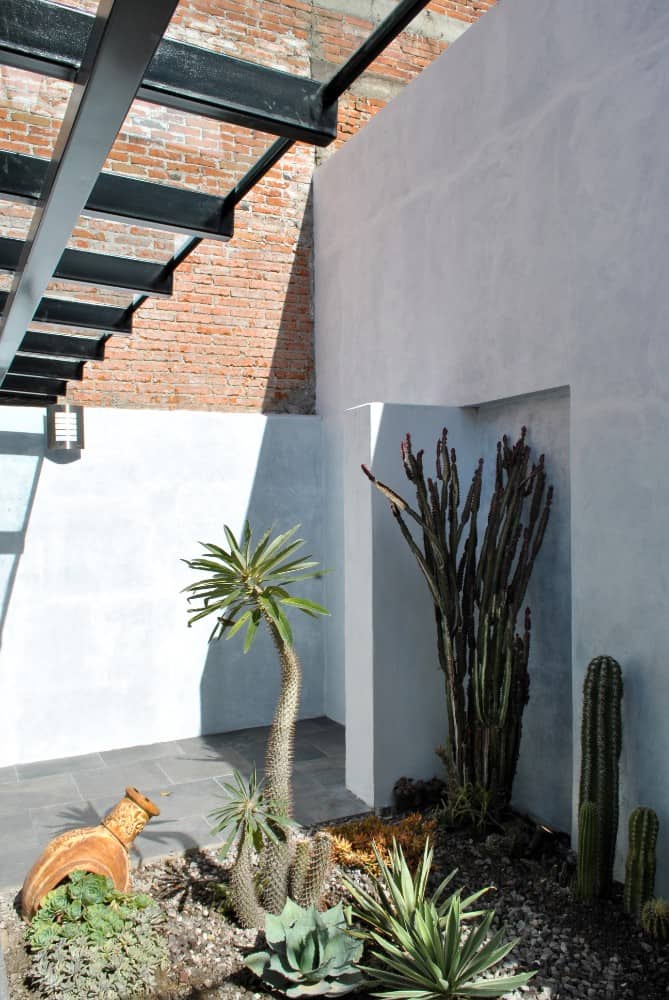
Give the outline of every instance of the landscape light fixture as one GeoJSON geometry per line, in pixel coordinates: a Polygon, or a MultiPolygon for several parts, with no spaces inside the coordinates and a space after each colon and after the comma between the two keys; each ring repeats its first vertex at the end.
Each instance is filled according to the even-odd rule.
{"type": "Polygon", "coordinates": [[[64,404],[53,404],[47,406],[47,450],[79,450],[84,448],[84,436],[83,407],[78,405],[64,404]]]}

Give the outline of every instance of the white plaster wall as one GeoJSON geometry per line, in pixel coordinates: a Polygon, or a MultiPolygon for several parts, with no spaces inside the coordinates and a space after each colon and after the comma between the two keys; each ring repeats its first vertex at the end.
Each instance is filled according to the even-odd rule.
{"type": "Polygon", "coordinates": [[[473,27],[317,172],[315,179],[317,367],[320,409],[327,424],[349,407],[371,400],[469,406],[559,386],[570,386],[570,439],[574,785],[578,782],[580,702],[584,670],[591,656],[606,652],[621,661],[625,682],[619,869],[626,847],[626,815],[636,803],[654,806],[660,819],[658,891],[669,892],[669,676],[665,668],[669,639],[669,492],[663,479],[669,435],[669,342],[665,330],[669,306],[669,188],[666,167],[669,156],[669,7],[664,0],[604,2],[600,0],[506,0],[473,27]]]}
{"type": "MultiPolygon", "coordinates": [[[[179,560],[200,554],[199,541],[222,541],[224,522],[239,532],[247,515],[258,533],[274,524],[282,530],[300,522],[308,551],[322,558],[320,419],[313,417],[90,409],[85,411],[86,446],[79,460],[65,465],[44,456],[43,410],[0,408],[0,593],[3,609],[0,655],[0,766],[265,724],[271,720],[279,686],[279,670],[271,643],[262,635],[244,658],[239,637],[207,645],[211,624],[206,620],[187,629],[185,586],[198,577],[179,560]]],[[[309,718],[323,713],[323,634],[321,623],[297,612],[291,616],[305,676],[301,714],[309,718]]],[[[323,601],[321,582],[304,583],[302,592],[323,601]]]]}

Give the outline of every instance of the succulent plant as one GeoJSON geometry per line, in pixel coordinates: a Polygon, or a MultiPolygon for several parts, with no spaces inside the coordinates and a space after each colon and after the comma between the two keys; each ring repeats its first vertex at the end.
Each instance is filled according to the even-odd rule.
{"type": "MultiPolygon", "coordinates": [[[[303,542],[295,536],[298,526],[273,538],[268,530],[253,549],[250,525],[246,522],[241,538],[237,540],[228,526],[224,527],[228,549],[209,543],[202,543],[207,556],[185,561],[190,568],[206,573],[203,578],[185,588],[189,602],[196,602],[190,613],[189,624],[214,613],[217,619],[209,641],[225,636],[229,638],[245,627],[244,653],[250,648],[262,622],[267,627],[278,654],[281,671],[281,688],[267,744],[265,768],[266,778],[265,798],[271,814],[289,820],[293,815],[292,770],[294,735],[301,689],[301,667],[293,645],[292,629],[283,608],[295,608],[313,617],[330,614],[325,608],[309,600],[291,596],[286,588],[297,582],[319,576],[316,562],[294,555],[303,542]]],[[[246,881],[244,910],[256,926],[261,926],[264,912],[279,913],[285,904],[290,887],[294,848],[290,832],[282,825],[276,829],[277,836],[264,842],[261,861],[263,893],[259,900],[252,878],[246,881]]],[[[244,871],[250,870],[250,845],[243,840],[239,846],[244,855],[244,871]]]]}
{"type": "Polygon", "coordinates": [[[547,486],[543,455],[531,466],[525,426],[513,447],[505,436],[498,444],[494,488],[484,537],[479,547],[477,521],[481,498],[483,459],[478,465],[464,503],[460,507],[460,486],[455,451],[448,448],[446,428],[437,443],[435,479],[425,477],[422,450],[414,455],[409,434],[401,445],[405,473],[416,491],[417,509],[413,509],[397,492],[381,482],[363,465],[363,471],[388,501],[392,512],[428,586],[436,615],[438,661],[445,676],[448,725],[445,745],[437,750],[445,765],[452,799],[466,785],[479,785],[489,792],[493,811],[509,803],[519,752],[523,711],[529,697],[530,613],[526,608],[522,635],[516,633],[516,625],[535,560],[542,543],[551,508],[553,489],[547,486]],[[422,549],[412,534],[406,519],[414,520],[422,535],[422,549]]]}
{"type": "Polygon", "coordinates": [[[157,922],[160,918],[160,911],[146,894],[125,894],[116,890],[111,880],[103,875],[76,870],[70,874],[69,880],[47,894],[26,930],[26,940],[32,950],[39,950],[60,939],[85,939],[95,943],[121,935],[136,923],[139,913],[146,910],[147,920],[157,922]]]}
{"type": "Polygon", "coordinates": [[[375,881],[375,896],[347,881],[347,888],[353,900],[350,916],[361,928],[352,932],[367,943],[372,964],[361,967],[378,989],[371,995],[399,1000],[433,1000],[439,996],[449,1000],[461,997],[498,997],[527,983],[535,973],[523,973],[491,979],[483,977],[508,955],[517,942],[504,942],[502,930],[490,935],[494,911],[473,911],[468,908],[488,890],[484,888],[462,901],[460,890],[446,896],[446,889],[454,876],[454,871],[445,879],[429,899],[425,894],[432,861],[432,849],[426,844],[424,856],[413,877],[400,850],[395,844],[388,867],[379,858],[380,875],[375,881]],[[484,917],[464,935],[463,921],[484,917]]]}
{"type": "Polygon", "coordinates": [[[119,893],[105,876],[75,871],[68,882],[49,893],[31,922],[26,935],[32,952],[30,979],[42,996],[56,1000],[98,1000],[103,997],[113,1000],[127,1000],[148,995],[154,986],[156,970],[167,968],[167,944],[159,929],[163,917],[148,896],[139,894],[134,896],[119,893]]]}
{"type": "Polygon", "coordinates": [[[629,822],[628,853],[627,853],[624,890],[624,907],[627,912],[639,918],[645,902],[653,897],[656,868],[656,846],[659,827],[658,817],[653,810],[645,807],[637,807],[630,813],[629,822]]]}
{"type": "Polygon", "coordinates": [[[576,889],[578,895],[585,901],[591,901],[595,893],[597,866],[597,855],[599,839],[599,830],[598,811],[595,803],[586,801],[582,803],[579,811],[576,889]]]}
{"type": "Polygon", "coordinates": [[[644,931],[651,937],[660,942],[665,942],[669,941],[669,901],[659,898],[652,898],[644,904],[641,913],[641,924],[644,931]]]}
{"type": "Polygon", "coordinates": [[[305,909],[289,899],[279,915],[268,914],[265,923],[265,933],[268,949],[248,955],[244,963],[264,982],[291,997],[310,996],[339,996],[359,988],[364,980],[356,965],[362,954],[363,946],[348,933],[342,903],[320,914],[313,905],[305,909]]]}
{"type": "Polygon", "coordinates": [[[596,896],[607,895],[611,889],[618,823],[618,806],[619,788],[618,765],[621,749],[621,704],[623,685],[620,665],[610,656],[600,656],[593,659],[588,666],[584,683],[582,728],[581,733],[581,767],[579,809],[586,801],[596,804],[598,824],[595,857],[594,892],[596,896]]]}

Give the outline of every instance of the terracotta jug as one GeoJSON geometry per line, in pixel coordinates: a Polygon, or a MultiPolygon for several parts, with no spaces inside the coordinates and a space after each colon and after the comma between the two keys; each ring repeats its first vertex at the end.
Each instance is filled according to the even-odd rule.
{"type": "Polygon", "coordinates": [[[65,879],[75,869],[108,876],[119,891],[128,891],[130,887],[130,866],[128,850],[136,837],[152,817],[159,815],[160,811],[154,803],[135,788],[127,787],[123,797],[96,827],[80,828],[64,832],[52,840],[31,868],[23,884],[21,895],[21,909],[23,917],[28,920],[34,915],[45,895],[65,879]]]}

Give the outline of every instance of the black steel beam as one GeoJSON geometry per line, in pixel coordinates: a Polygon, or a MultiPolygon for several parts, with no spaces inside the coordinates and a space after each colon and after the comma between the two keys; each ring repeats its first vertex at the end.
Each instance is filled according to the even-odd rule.
{"type": "Polygon", "coordinates": [[[5,391],[0,388],[0,405],[13,406],[29,406],[44,407],[57,402],[57,396],[50,396],[33,393],[16,393],[12,391],[5,391]]]}
{"type": "MultiPolygon", "coordinates": [[[[322,146],[330,143],[336,136],[337,116],[335,107],[320,109],[315,99],[319,86],[318,82],[168,39],[163,38],[145,75],[136,97],[155,104],[322,146]]],[[[63,79],[73,80],[81,63],[93,18],[88,14],[40,0],[2,0],[0,7],[0,62],[63,79]]]]}
{"type": "Polygon", "coordinates": [[[430,0],[401,0],[391,12],[373,31],[327,82],[321,85],[318,101],[325,107],[332,105],[386,48],[428,4],[430,0]]]}
{"type": "Polygon", "coordinates": [[[71,233],[88,199],[149,64],[175,10],[178,0],[156,0],[139,4],[134,0],[101,0],[68,104],[42,191],[40,203],[33,216],[26,245],[7,300],[0,325],[0,380],[4,378],[66,246],[71,233]]]}
{"type": "MultiPolygon", "coordinates": [[[[122,223],[155,228],[171,232],[223,240],[229,240],[233,234],[234,217],[221,198],[195,191],[161,185],[111,173],[100,173],[82,210],[83,214],[122,223]]],[[[17,201],[36,203],[42,198],[51,161],[0,149],[0,194],[17,201]]]]}
{"type": "Polygon", "coordinates": [[[96,338],[58,334],[28,329],[21,343],[19,353],[26,353],[84,360],[94,360],[101,361],[104,357],[106,337],[96,338]]]}
{"type": "Polygon", "coordinates": [[[66,394],[67,382],[61,379],[37,376],[23,376],[11,374],[6,374],[2,387],[3,395],[7,392],[27,393],[33,395],[61,396],[66,394]]]}
{"type": "MultiPolygon", "coordinates": [[[[54,272],[54,278],[77,283],[122,289],[154,296],[168,296],[172,294],[172,275],[163,276],[163,265],[150,262],[118,257],[66,248],[54,272]]],[[[22,241],[9,238],[0,238],[0,271],[14,272],[18,269],[24,245],[22,241]]]]}
{"type": "MultiPolygon", "coordinates": [[[[129,335],[132,331],[132,322],[126,315],[126,310],[113,307],[60,299],[44,298],[38,303],[35,313],[29,320],[78,328],[113,332],[119,334],[129,335]]],[[[10,293],[0,291],[0,314],[4,312],[10,293]]]]}
{"type": "Polygon", "coordinates": [[[8,373],[14,375],[56,378],[80,381],[83,377],[84,362],[31,356],[18,354],[13,360],[8,373]]]}

